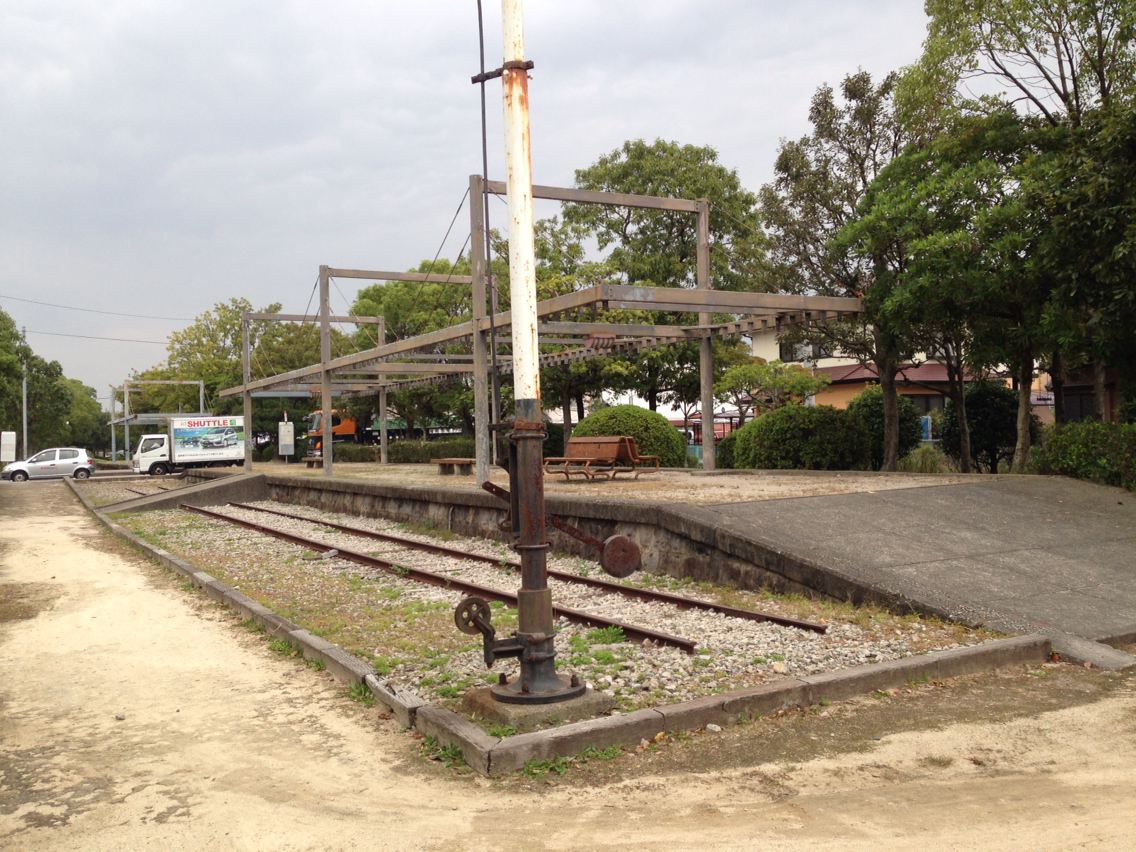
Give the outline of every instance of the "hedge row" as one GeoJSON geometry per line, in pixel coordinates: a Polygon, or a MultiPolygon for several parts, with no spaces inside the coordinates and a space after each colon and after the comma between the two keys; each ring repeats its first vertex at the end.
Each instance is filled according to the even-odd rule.
{"type": "MultiPolygon", "coordinates": [[[[434,458],[473,458],[475,453],[475,443],[473,437],[460,437],[431,440],[402,440],[390,442],[388,446],[388,458],[391,463],[427,463],[434,458]]],[[[340,450],[337,444],[336,451],[340,450]]]]}
{"type": "Polygon", "coordinates": [[[1030,463],[1038,473],[1064,475],[1136,491],[1136,424],[1105,423],[1093,421],[1082,421],[1077,423],[1048,427],[1044,432],[1041,444],[1033,449],[1030,463]]]}

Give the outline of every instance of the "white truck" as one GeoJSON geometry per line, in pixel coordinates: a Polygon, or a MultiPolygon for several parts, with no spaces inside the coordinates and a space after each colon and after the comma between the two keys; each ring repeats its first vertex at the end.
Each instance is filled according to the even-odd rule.
{"type": "Polygon", "coordinates": [[[244,417],[198,417],[170,418],[167,434],[143,434],[133,458],[133,472],[160,475],[200,467],[225,467],[244,464],[244,417]]]}

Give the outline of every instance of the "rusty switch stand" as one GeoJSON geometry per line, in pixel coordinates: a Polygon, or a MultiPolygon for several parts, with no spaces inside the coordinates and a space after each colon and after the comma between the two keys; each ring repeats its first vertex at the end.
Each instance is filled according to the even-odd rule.
{"type": "Polygon", "coordinates": [[[518,628],[513,637],[498,640],[490,623],[488,606],[477,599],[465,599],[454,614],[458,627],[466,633],[482,632],[487,666],[499,657],[518,656],[521,674],[511,683],[503,680],[490,689],[496,700],[508,703],[552,703],[570,699],[584,694],[585,686],[576,676],[568,677],[555,673],[555,635],[551,590],[547,583],[546,554],[550,546],[545,539],[545,522],[542,461],[543,425],[540,419],[540,405],[538,400],[516,400],[517,415],[509,440],[510,500],[515,538],[513,547],[520,556],[522,585],[517,594],[518,628]]]}

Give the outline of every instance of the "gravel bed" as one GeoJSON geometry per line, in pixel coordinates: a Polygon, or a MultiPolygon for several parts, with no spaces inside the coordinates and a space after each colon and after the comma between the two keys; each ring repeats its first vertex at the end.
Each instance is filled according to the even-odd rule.
{"type": "Polygon", "coordinates": [[[74,482],[95,506],[105,506],[115,503],[172,490],[183,487],[184,479],[159,477],[152,480],[131,480],[127,482],[101,481],[96,478],[74,482]]]}
{"type": "MultiPolygon", "coordinates": [[[[404,579],[396,574],[317,554],[256,532],[182,511],[146,513],[128,520],[132,529],[274,608],[292,600],[282,613],[307,627],[331,608],[340,634],[324,629],[317,632],[370,660],[391,681],[451,707],[471,684],[494,681],[498,672],[515,673],[515,660],[501,661],[491,674],[485,670],[479,637],[461,635],[453,625],[452,611],[464,594],[404,579]],[[355,589],[351,593],[340,588],[345,581],[355,589]]],[[[826,634],[735,618],[713,611],[681,610],[670,604],[639,601],[554,579],[549,580],[556,603],[697,641],[697,652],[690,656],[675,648],[612,641],[608,633],[560,621],[558,668],[583,675],[590,686],[615,696],[620,709],[629,710],[757,684],[789,676],[819,673],[987,640],[993,635],[935,621],[845,608],[851,618],[828,618],[826,634]]],[[[443,541],[388,521],[325,513],[315,509],[267,502],[258,505],[310,517],[315,524],[227,506],[220,512],[316,540],[327,548],[344,548],[366,553],[404,567],[413,567],[512,592],[520,585],[516,572],[486,564],[416,551],[318,526],[322,519],[510,561],[516,557],[503,543],[442,534],[443,541]]],[[[769,598],[738,603],[738,591],[699,585],[678,592],[713,602],[715,595],[732,595],[731,604],[809,619],[769,598]]],[[[549,555],[549,567],[580,574],[598,574],[598,565],[577,557],[549,555]]],[[[500,636],[515,630],[515,612],[493,603],[493,620],[500,636]]]]}

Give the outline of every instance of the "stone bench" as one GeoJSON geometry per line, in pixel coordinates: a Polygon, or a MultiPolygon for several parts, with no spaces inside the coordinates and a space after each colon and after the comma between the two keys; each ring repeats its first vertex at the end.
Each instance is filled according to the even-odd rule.
{"type": "Polygon", "coordinates": [[[457,474],[469,476],[473,474],[473,466],[475,463],[475,459],[469,458],[443,458],[441,459],[431,459],[429,463],[438,465],[440,475],[453,475],[457,474]]]}

